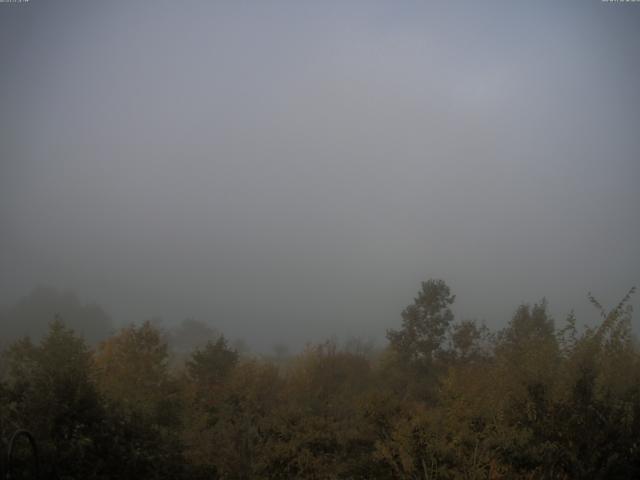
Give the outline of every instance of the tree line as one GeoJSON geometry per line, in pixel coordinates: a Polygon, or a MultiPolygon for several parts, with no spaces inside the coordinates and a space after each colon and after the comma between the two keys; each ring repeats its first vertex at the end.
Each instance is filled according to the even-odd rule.
{"type": "MultiPolygon", "coordinates": [[[[424,281],[413,303],[403,310],[398,328],[387,331],[388,346],[376,352],[352,344],[348,349],[332,341],[310,345],[301,353],[277,361],[244,354],[218,334],[174,362],[167,334],[151,322],[124,327],[93,347],[58,316],[50,324],[48,333],[36,342],[27,336],[10,344],[3,352],[0,367],[0,435],[4,440],[17,428],[27,428],[39,442],[43,468],[63,479],[423,479],[640,479],[640,350],[632,332],[631,289],[615,308],[607,312],[593,296],[588,297],[602,318],[598,325],[580,329],[572,313],[558,326],[550,316],[546,302],[520,305],[504,329],[493,331],[478,322],[455,320],[451,307],[456,299],[443,280],[424,281]]],[[[23,452],[23,473],[28,470],[27,452],[23,452]]]]}

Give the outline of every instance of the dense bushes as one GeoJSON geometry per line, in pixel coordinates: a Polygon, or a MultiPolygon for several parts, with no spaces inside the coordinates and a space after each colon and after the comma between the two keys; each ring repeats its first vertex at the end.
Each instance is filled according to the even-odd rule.
{"type": "Polygon", "coordinates": [[[455,322],[450,307],[454,299],[444,281],[425,281],[415,302],[404,311],[401,329],[389,332],[390,346],[378,354],[341,349],[332,341],[309,347],[302,353],[279,363],[241,356],[221,337],[194,351],[181,369],[170,370],[166,337],[149,323],[123,329],[92,350],[58,318],[51,324],[49,334],[36,344],[25,338],[4,351],[0,392],[0,430],[4,437],[19,426],[32,430],[41,445],[45,465],[57,469],[60,478],[175,478],[455,479],[553,479],[640,478],[640,352],[632,334],[628,295],[612,312],[603,312],[601,325],[578,333],[573,315],[558,329],[548,314],[546,303],[520,306],[505,329],[494,333],[472,322],[455,322]]]}

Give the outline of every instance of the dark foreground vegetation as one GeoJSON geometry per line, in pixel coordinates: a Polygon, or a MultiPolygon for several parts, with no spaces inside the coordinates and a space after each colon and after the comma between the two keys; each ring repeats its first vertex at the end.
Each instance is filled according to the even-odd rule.
{"type": "Polygon", "coordinates": [[[38,440],[45,471],[56,470],[59,478],[90,479],[252,479],[271,478],[354,479],[640,479],[640,351],[631,331],[630,293],[609,313],[590,297],[602,317],[600,325],[579,330],[572,314],[558,327],[549,316],[545,302],[520,306],[507,326],[497,333],[473,322],[454,320],[450,307],[455,300],[444,281],[425,281],[414,303],[404,310],[399,328],[388,332],[388,348],[375,353],[356,341],[341,349],[334,341],[310,346],[300,355],[267,360],[239,354],[222,336],[185,355],[184,361],[174,361],[165,334],[151,323],[126,327],[92,348],[59,318],[53,321],[47,334],[39,341],[19,340],[6,347],[0,367],[0,432],[4,439],[17,428],[28,428],[38,440]]]}

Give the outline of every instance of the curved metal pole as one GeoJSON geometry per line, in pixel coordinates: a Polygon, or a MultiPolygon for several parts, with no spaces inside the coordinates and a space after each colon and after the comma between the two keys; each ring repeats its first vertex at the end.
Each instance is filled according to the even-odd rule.
{"type": "Polygon", "coordinates": [[[19,437],[23,436],[27,438],[31,447],[33,454],[35,462],[36,470],[36,478],[40,478],[40,467],[39,456],[36,442],[32,434],[25,430],[17,430],[12,436],[9,442],[7,454],[7,461],[6,480],[10,480],[12,478],[11,475],[12,468],[13,452],[15,444],[19,437]]]}

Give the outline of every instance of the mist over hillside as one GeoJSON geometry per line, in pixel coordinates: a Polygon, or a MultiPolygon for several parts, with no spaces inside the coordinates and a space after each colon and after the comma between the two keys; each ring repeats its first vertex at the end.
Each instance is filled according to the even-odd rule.
{"type": "Polygon", "coordinates": [[[144,0],[0,0],[0,478],[202,480],[575,480],[640,478],[640,324],[633,315],[640,307],[640,52],[640,1],[572,0],[503,1],[277,0],[270,1],[144,0]]]}

